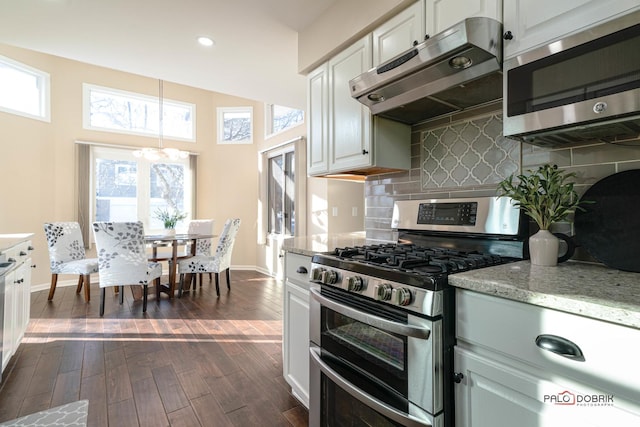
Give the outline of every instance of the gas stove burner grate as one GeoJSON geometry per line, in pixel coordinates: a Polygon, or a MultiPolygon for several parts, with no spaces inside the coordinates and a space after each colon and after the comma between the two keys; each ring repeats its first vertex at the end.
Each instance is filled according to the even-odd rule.
{"type": "Polygon", "coordinates": [[[377,265],[406,272],[427,273],[452,273],[501,264],[508,261],[497,255],[480,253],[476,251],[466,251],[440,247],[425,247],[408,243],[410,244],[386,244],[336,248],[333,254],[342,259],[359,262],[373,266],[377,265]]]}

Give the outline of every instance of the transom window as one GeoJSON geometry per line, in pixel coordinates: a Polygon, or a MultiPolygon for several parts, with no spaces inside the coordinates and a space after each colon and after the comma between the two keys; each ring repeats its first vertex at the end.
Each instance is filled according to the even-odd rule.
{"type": "Polygon", "coordinates": [[[0,111],[40,120],[50,122],[50,75],[45,72],[26,65],[3,56],[0,56],[0,111]]]}
{"type": "Polygon", "coordinates": [[[304,123],[304,111],[302,110],[291,108],[274,104],[265,104],[265,111],[266,115],[265,124],[265,134],[268,136],[279,133],[304,123]]]}
{"type": "MultiPolygon", "coordinates": [[[[83,94],[84,98],[83,109],[84,116],[83,120],[85,129],[151,136],[157,137],[159,133],[160,119],[159,114],[159,97],[155,97],[141,94],[87,84],[83,84],[83,94]]],[[[192,104],[163,98],[163,108],[162,133],[163,137],[180,140],[195,141],[195,120],[196,106],[192,104]]]]}
{"type": "Polygon", "coordinates": [[[252,144],[253,126],[253,107],[219,107],[217,110],[217,124],[218,144],[252,144]]]}

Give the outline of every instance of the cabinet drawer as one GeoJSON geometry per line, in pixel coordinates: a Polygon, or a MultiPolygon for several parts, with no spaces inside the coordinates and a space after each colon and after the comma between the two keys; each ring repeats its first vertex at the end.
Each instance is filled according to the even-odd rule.
{"type": "Polygon", "coordinates": [[[457,342],[465,347],[465,342],[477,349],[486,348],[541,368],[593,385],[602,390],[635,401],[640,394],[640,371],[636,368],[640,355],[640,330],[626,327],[541,307],[459,289],[456,294],[457,342]],[[563,338],[575,344],[583,352],[584,360],[574,360],[544,349],[536,345],[536,338],[542,335],[550,335],[563,338]]]}
{"type": "Polygon", "coordinates": [[[289,280],[291,280],[299,284],[307,284],[305,287],[308,288],[308,277],[311,267],[311,261],[312,257],[289,252],[287,252],[285,256],[285,277],[289,280]]]}

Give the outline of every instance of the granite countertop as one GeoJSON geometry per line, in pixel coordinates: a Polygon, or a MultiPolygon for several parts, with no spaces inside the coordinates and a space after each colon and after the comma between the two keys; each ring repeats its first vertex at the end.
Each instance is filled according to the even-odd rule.
{"type": "Polygon", "coordinates": [[[386,241],[367,239],[364,231],[356,232],[332,234],[320,234],[308,236],[288,238],[284,240],[282,249],[288,252],[297,253],[302,255],[311,256],[318,253],[325,253],[333,251],[336,247],[346,247],[363,245],[367,244],[390,243],[386,241]]]}
{"type": "Polygon", "coordinates": [[[17,233],[15,234],[0,234],[0,252],[6,251],[8,249],[33,237],[34,233],[17,233]]]}
{"type": "Polygon", "coordinates": [[[449,276],[449,283],[454,286],[504,298],[527,303],[635,328],[640,329],[640,273],[625,272],[606,267],[602,265],[570,261],[554,267],[544,267],[532,265],[528,260],[453,274],[449,276]]]}

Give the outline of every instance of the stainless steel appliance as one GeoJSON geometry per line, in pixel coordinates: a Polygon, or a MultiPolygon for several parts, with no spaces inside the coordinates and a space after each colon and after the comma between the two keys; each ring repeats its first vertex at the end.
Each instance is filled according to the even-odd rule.
{"type": "Polygon", "coordinates": [[[638,138],[640,134],[640,56],[637,51],[640,44],[640,10],[530,51],[506,61],[504,65],[505,80],[504,95],[504,135],[518,138],[527,143],[544,146],[555,146],[584,141],[598,140],[610,142],[638,138]]]}
{"type": "Polygon", "coordinates": [[[498,21],[484,17],[474,17],[465,20],[417,44],[405,52],[351,80],[349,84],[352,97],[370,108],[372,114],[409,124],[413,124],[435,117],[450,114],[502,98],[502,25],[498,21]]]}
{"type": "Polygon", "coordinates": [[[447,284],[447,275],[526,258],[527,222],[509,198],[478,198],[399,201],[395,203],[393,223],[398,229],[399,242],[337,249],[331,254],[314,255],[311,266],[310,345],[310,426],[374,425],[379,426],[453,426],[453,364],[455,293],[447,284]]]}

